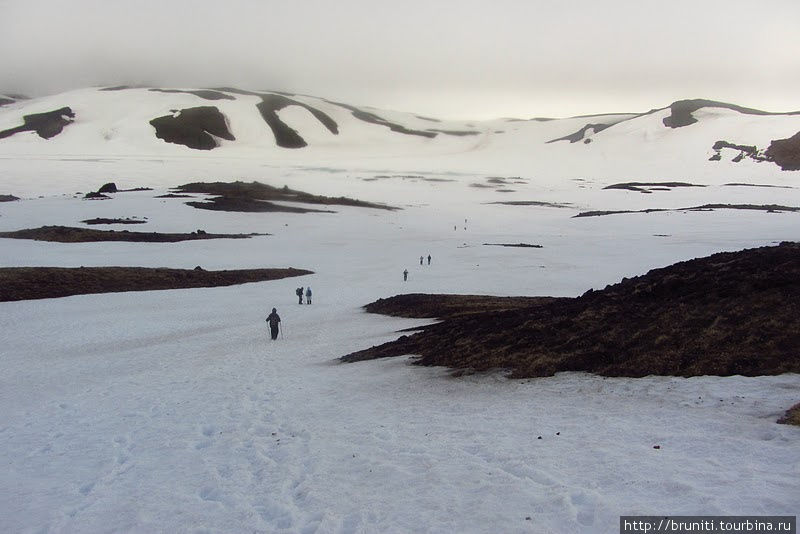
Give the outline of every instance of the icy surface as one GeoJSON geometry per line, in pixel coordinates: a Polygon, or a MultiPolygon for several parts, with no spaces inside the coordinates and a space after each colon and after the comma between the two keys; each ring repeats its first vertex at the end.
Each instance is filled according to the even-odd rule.
{"type": "MultiPolygon", "coordinates": [[[[620,514],[797,514],[800,501],[799,429],[774,423],[800,396],[800,376],[621,379],[572,373],[514,382],[499,373],[455,379],[444,369],[414,367],[407,358],[344,365],[337,357],[396,337],[398,330],[426,323],[365,314],[360,307],[376,298],[411,292],[573,296],[687,258],[798,239],[799,214],[754,211],[670,212],[573,219],[580,210],[677,208],[713,202],[800,205],[798,176],[765,164],[689,163],[674,154],[691,153],[694,145],[678,146],[678,131],[656,129],[660,118],[650,117],[640,134],[669,136],[673,162],[641,145],[638,157],[593,168],[585,159],[530,161],[527,172],[506,175],[505,150],[520,167],[526,153],[510,143],[482,154],[464,153],[330,162],[323,153],[282,163],[253,155],[197,157],[164,144],[162,155],[103,155],[65,150],[64,155],[6,152],[0,158],[2,193],[15,193],[24,200],[0,204],[0,231],[56,224],[75,226],[92,217],[148,217],[140,231],[266,232],[274,235],[244,240],[197,241],[169,244],[123,243],[63,244],[1,239],[0,266],[133,265],[212,269],[291,266],[316,271],[312,276],[231,287],[94,295],[0,304],[0,532],[285,532],[289,533],[496,532],[617,532],[620,514]],[[404,207],[400,212],[336,207],[336,214],[241,214],[195,210],[178,199],[156,199],[166,188],[192,180],[254,180],[334,196],[345,195],[404,207]],[[679,179],[709,185],[647,194],[601,188],[613,182],[679,179]],[[111,201],[86,201],[75,195],[109,181],[123,188],[152,185],[156,191],[116,194],[111,201]],[[510,193],[472,186],[493,176],[520,177],[510,193]],[[282,315],[282,337],[269,342],[264,318],[273,306],[282,315]],[[487,204],[503,200],[569,203],[567,208],[487,204]],[[311,285],[315,303],[298,306],[293,288],[311,285]],[[496,242],[541,244],[541,250],[484,246],[496,242]],[[729,182],[756,182],[785,188],[730,187],[729,182]],[[419,256],[430,254],[432,265],[419,266],[419,256]]],[[[547,145],[555,150],[594,149],[620,125],[596,134],[592,145],[547,145]]],[[[287,108],[280,117],[292,123],[315,120],[303,109],[287,108]]],[[[254,137],[260,123],[239,122],[237,137],[254,137]]],[[[324,144],[337,140],[320,128],[308,138],[324,144]]],[[[240,95],[235,102],[215,101],[221,108],[256,99],[240,95]]],[[[407,150],[426,146],[426,140],[408,139],[407,150]]],[[[381,127],[354,122],[365,133],[381,127]]],[[[350,112],[343,110],[333,118],[343,124],[350,112]]],[[[453,145],[478,141],[454,137],[453,145]]],[[[197,97],[177,95],[193,106],[197,97]]],[[[562,126],[562,136],[580,129],[562,126]]]]}

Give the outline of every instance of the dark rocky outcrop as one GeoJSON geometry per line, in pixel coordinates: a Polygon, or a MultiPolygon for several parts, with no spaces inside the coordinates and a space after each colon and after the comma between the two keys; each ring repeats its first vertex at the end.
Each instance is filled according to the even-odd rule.
{"type": "Polygon", "coordinates": [[[179,233],[138,232],[107,230],[100,230],[60,226],[44,226],[39,228],[5,232],[0,232],[0,238],[26,239],[66,243],[113,241],[138,242],[153,242],[162,243],[206,239],[242,239],[257,236],[262,236],[270,234],[212,234],[204,232],[179,233]]]}
{"type": "Polygon", "coordinates": [[[235,137],[230,133],[225,116],[215,106],[203,106],[183,109],[172,115],[167,115],[151,120],[150,124],[155,128],[157,137],[169,143],[180,144],[197,150],[211,150],[217,147],[218,143],[215,137],[233,141],[235,137]]]}
{"type": "Polygon", "coordinates": [[[122,224],[130,225],[131,224],[144,224],[148,222],[142,219],[132,218],[94,218],[92,219],[82,220],[81,222],[88,225],[99,225],[122,224]]]}
{"type": "Polygon", "coordinates": [[[0,195],[0,202],[7,202],[16,201],[20,198],[13,195],[0,195]]]}
{"type": "Polygon", "coordinates": [[[61,133],[65,127],[73,122],[75,114],[69,107],[64,107],[53,111],[35,114],[25,115],[23,118],[24,124],[15,128],[0,131],[0,139],[6,138],[18,133],[28,131],[34,131],[41,137],[45,139],[49,139],[61,133]]]}
{"type": "Polygon", "coordinates": [[[344,197],[328,197],[311,194],[286,187],[279,188],[258,182],[238,182],[231,182],[195,183],[185,184],[176,188],[176,192],[216,195],[218,196],[203,202],[188,202],[191,206],[202,209],[229,211],[260,212],[280,211],[302,213],[313,211],[321,211],[299,207],[274,204],[275,201],[290,202],[329,206],[336,205],[391,210],[399,209],[387,205],[361,201],[344,197]]]}
{"type": "Polygon", "coordinates": [[[298,106],[307,110],[333,134],[338,136],[338,124],[327,114],[307,104],[291,98],[289,93],[284,93],[275,91],[269,92],[259,92],[244,90],[228,87],[223,87],[216,90],[236,94],[260,97],[262,101],[256,105],[261,115],[272,131],[278,146],[295,149],[307,146],[306,142],[299,133],[281,120],[277,112],[288,106],[298,106]]]}
{"type": "Polygon", "coordinates": [[[741,145],[721,140],[714,143],[711,150],[714,150],[714,154],[708,159],[711,161],[721,161],[721,150],[726,148],[729,149],[738,150],[739,154],[732,159],[733,162],[738,162],[742,160],[746,157],[756,161],[767,161],[767,158],[759,153],[758,147],[754,145],[741,145]]]}
{"type": "Polygon", "coordinates": [[[559,138],[548,141],[547,143],[552,143],[560,141],[568,141],[571,143],[575,143],[581,141],[589,141],[589,139],[585,139],[586,133],[591,129],[596,133],[604,130],[613,125],[613,124],[591,123],[586,125],[576,132],[559,138]]]}
{"type": "Polygon", "coordinates": [[[602,189],[607,190],[613,190],[617,189],[633,191],[643,193],[651,193],[654,191],[668,191],[674,188],[689,187],[707,187],[704,185],[694,184],[683,182],[627,182],[625,183],[610,184],[602,189]]]}
{"type": "Polygon", "coordinates": [[[759,110],[721,102],[703,99],[688,99],[674,102],[669,107],[671,114],[663,119],[663,124],[668,127],[673,128],[677,128],[687,126],[699,122],[692,114],[702,108],[719,108],[732,110],[740,113],[754,115],[791,115],[800,114],[800,112],[780,113],[767,112],[759,110]]]}
{"type": "MultiPolygon", "coordinates": [[[[531,303],[520,300],[514,309],[481,311],[479,305],[465,305],[466,311],[459,317],[451,310],[447,319],[389,343],[343,357],[346,362],[387,356],[418,355],[415,363],[478,371],[506,368],[512,377],[546,376],[561,371],[585,371],[610,376],[676,375],[681,376],[742,374],[749,376],[800,372],[800,243],[783,243],[777,246],[724,253],[678,263],[595,291],[589,290],[579,298],[560,298],[531,303]]],[[[402,316],[415,316],[417,305],[425,312],[424,301],[411,298],[404,301],[402,316]]]]}
{"type": "Polygon", "coordinates": [[[798,133],[789,138],[785,139],[773,140],[765,153],[765,157],[769,160],[779,165],[782,170],[800,170],[800,131],[798,133]]]}
{"type": "Polygon", "coordinates": [[[273,132],[277,145],[284,148],[301,148],[307,146],[306,142],[299,134],[280,119],[277,112],[286,107],[294,105],[302,107],[307,110],[316,118],[333,134],[338,134],[338,124],[326,114],[308,105],[279,94],[261,94],[262,101],[257,106],[258,110],[273,132]]]}
{"type": "Polygon", "coordinates": [[[590,211],[581,212],[573,216],[574,218],[600,216],[621,214],[644,213],[687,211],[710,211],[722,209],[727,209],[757,211],[763,211],[771,213],[796,212],[800,212],[800,207],[777,205],[725,204],[720,203],[716,204],[707,204],[690,207],[673,209],[659,208],[654,208],[639,210],[590,211]]]}
{"type": "Polygon", "coordinates": [[[191,269],[148,268],[136,267],[91,267],[69,268],[41,267],[20,267],[18,268],[0,268],[0,302],[61,297],[75,295],[117,292],[214,287],[281,279],[288,277],[301,276],[314,273],[311,271],[291,268],[281,269],[253,269],[210,271],[199,268],[191,269]]]}

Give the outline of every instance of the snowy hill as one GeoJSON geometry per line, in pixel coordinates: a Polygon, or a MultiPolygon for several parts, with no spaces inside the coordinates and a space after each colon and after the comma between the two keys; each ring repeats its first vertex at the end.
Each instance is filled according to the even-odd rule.
{"type": "MultiPolygon", "coordinates": [[[[662,176],[673,178],[728,171],[734,162],[752,172],[755,163],[764,163],[755,173],[771,173],[777,159],[766,153],[773,141],[789,138],[800,131],[799,113],[769,113],[708,100],[685,100],[645,113],[627,113],[555,119],[500,119],[489,121],[445,121],[406,113],[364,108],[309,96],[226,88],[210,89],[110,88],[84,89],[31,100],[3,97],[0,113],[0,147],[4,156],[39,156],[196,157],[198,151],[208,152],[207,157],[247,158],[296,163],[331,162],[350,166],[370,161],[379,166],[389,158],[424,158],[426,167],[443,170],[498,171],[513,173],[547,173],[558,169],[560,176],[573,178],[594,174],[600,169],[632,175],[640,174],[657,165],[662,176]]],[[[797,154],[797,141],[791,151],[797,154]]]]}

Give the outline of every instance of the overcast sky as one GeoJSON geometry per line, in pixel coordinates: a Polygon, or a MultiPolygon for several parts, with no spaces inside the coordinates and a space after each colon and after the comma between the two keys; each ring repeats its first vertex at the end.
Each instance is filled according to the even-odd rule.
{"type": "Polygon", "coordinates": [[[37,96],[85,86],[132,84],[178,87],[238,86],[243,88],[285,90],[349,102],[449,118],[533,117],[650,110],[683,98],[709,98],[772,111],[800,111],[800,0],[482,0],[279,0],[0,0],[0,92],[21,92],[37,96]]]}

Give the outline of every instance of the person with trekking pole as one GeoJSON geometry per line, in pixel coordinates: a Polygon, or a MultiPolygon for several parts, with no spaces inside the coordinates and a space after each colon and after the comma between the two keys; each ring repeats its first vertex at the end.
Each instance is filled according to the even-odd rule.
{"type": "MultiPolygon", "coordinates": [[[[273,308],[271,314],[265,320],[269,323],[271,334],[271,339],[276,340],[278,336],[280,329],[279,324],[280,326],[281,319],[277,313],[276,308],[273,308]]],[[[282,330],[280,333],[282,334],[282,330]]]]}

